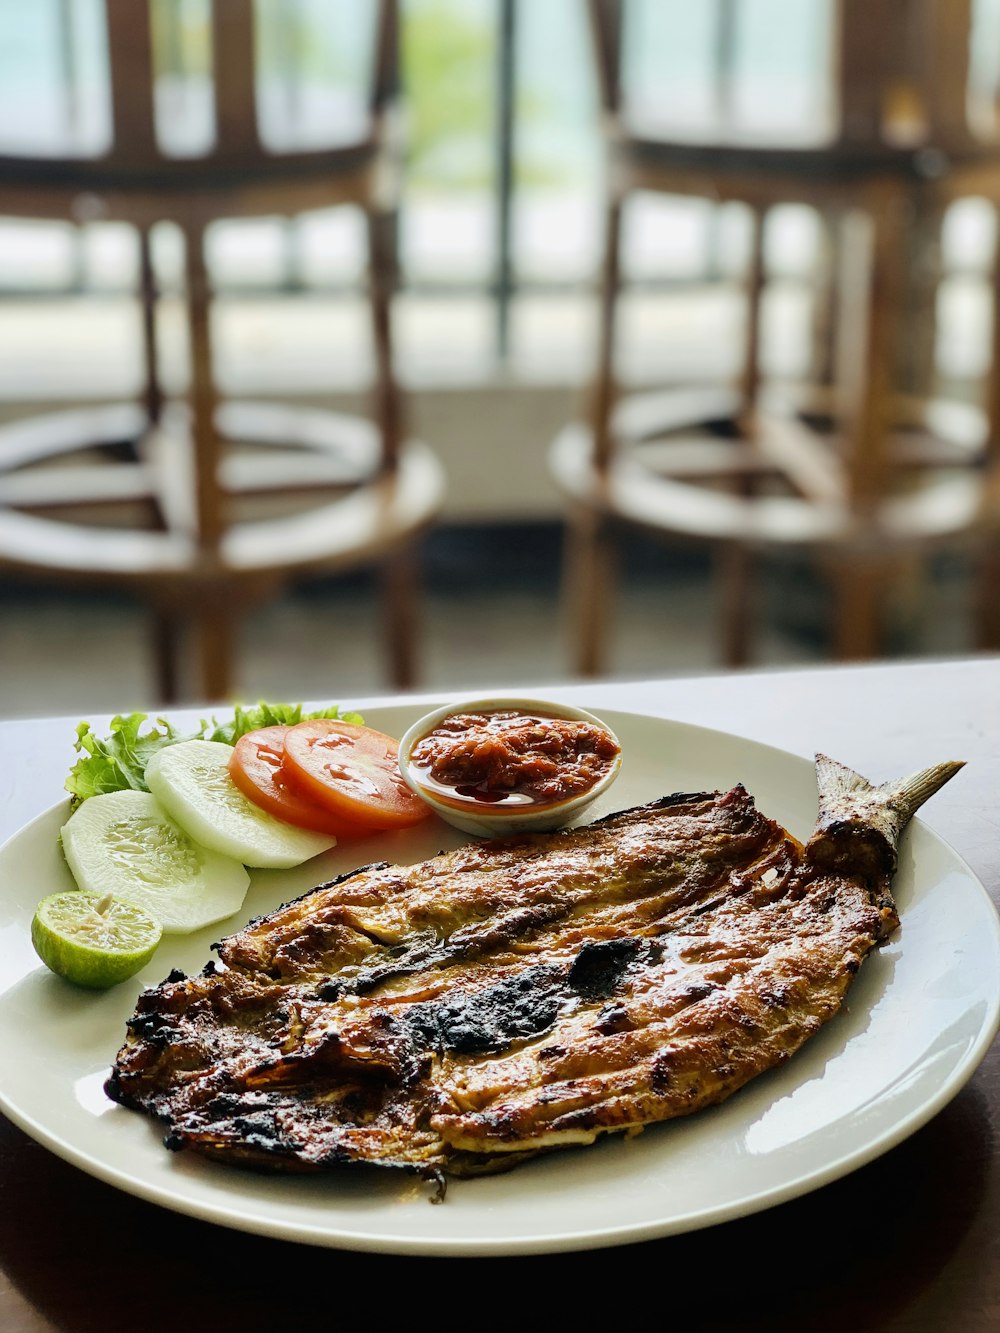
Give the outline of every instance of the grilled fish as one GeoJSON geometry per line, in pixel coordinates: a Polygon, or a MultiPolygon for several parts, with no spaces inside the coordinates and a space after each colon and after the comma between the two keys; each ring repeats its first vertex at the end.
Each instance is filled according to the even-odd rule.
{"type": "Polygon", "coordinates": [[[816,756],[820,814],[805,846],[758,810],[746,789],[669,796],[579,828],[467,845],[412,866],[371,865],[320,886],[215,945],[219,957],[193,978],[176,973],[141,995],[105,1089],[113,1100],[165,1121],[169,1149],[190,1148],[230,1162],[282,1170],[309,1170],[363,1162],[405,1169],[439,1181],[505,1169],[536,1154],[695,1112],[727,1098],[757,1075],[785,1061],[838,1010],[865,956],[899,925],[891,891],[899,836],[914,811],[962,765],[945,763],[897,783],[875,786],[826,756],[816,756]]]}

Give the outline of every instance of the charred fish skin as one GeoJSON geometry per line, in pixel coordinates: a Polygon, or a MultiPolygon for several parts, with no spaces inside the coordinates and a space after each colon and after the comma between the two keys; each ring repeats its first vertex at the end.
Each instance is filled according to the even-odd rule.
{"type": "Polygon", "coordinates": [[[898,784],[875,785],[822,756],[817,761],[820,817],[805,847],[761,812],[741,785],[727,792],[679,793],[576,829],[465,846],[410,867],[375,865],[321,886],[219,943],[220,964],[193,978],[174,977],[142,994],[106,1089],[112,1098],[166,1122],[168,1145],[264,1169],[309,1170],[366,1162],[435,1177],[502,1171],[536,1154],[691,1113],[723,1100],[759,1074],[784,1062],[838,1010],[863,960],[897,925],[890,884],[900,833],[915,809],[960,767],[945,764],[898,784]]]}

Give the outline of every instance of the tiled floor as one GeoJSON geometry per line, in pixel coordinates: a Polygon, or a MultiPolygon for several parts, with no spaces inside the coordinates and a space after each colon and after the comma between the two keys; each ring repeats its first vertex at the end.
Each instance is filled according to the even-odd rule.
{"type": "MultiPolygon", "coordinates": [[[[428,540],[425,556],[422,689],[455,693],[499,686],[528,687],[566,677],[572,662],[559,599],[560,534],[554,525],[441,530],[428,540]]],[[[145,619],[133,605],[118,599],[72,596],[56,591],[0,590],[0,717],[101,713],[155,707],[145,619]]],[[[389,687],[380,651],[380,623],[370,579],[361,576],[309,586],[258,612],[245,629],[240,698],[325,699],[342,702],[389,687]]],[[[700,554],[651,546],[636,539],[627,543],[609,675],[622,679],[695,674],[719,669],[711,568],[700,554]]],[[[758,585],[754,666],[821,662],[827,654],[824,585],[810,568],[779,563],[762,569],[758,585]]],[[[889,652],[906,657],[951,655],[971,647],[966,571],[959,561],[939,564],[923,582],[910,584],[896,600],[889,652]]]]}

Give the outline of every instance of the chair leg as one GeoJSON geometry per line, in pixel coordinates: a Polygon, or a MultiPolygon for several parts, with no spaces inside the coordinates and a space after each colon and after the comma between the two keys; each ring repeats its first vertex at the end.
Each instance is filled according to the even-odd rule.
{"type": "Polygon", "coordinates": [[[877,656],[881,647],[885,573],[880,561],[849,556],[834,567],[834,613],[833,656],[840,661],[867,660],[877,656]]]}
{"type": "MultiPolygon", "coordinates": [[[[392,296],[396,285],[396,215],[394,211],[373,208],[366,211],[369,248],[369,293],[375,360],[374,415],[382,446],[381,466],[384,471],[391,471],[397,466],[404,432],[402,396],[395,373],[391,317],[392,296]]],[[[412,689],[416,678],[416,625],[419,588],[418,565],[414,548],[408,548],[389,557],[379,568],[390,680],[397,689],[412,689]]]]}
{"type": "MultiPolygon", "coordinates": [[[[220,485],[222,443],[215,424],[218,394],[214,378],[210,323],[210,285],[204,254],[204,229],[192,226],[185,231],[187,295],[191,367],[190,397],[194,459],[195,494],[194,501],[200,558],[209,568],[219,562],[219,544],[225,529],[224,501],[220,485]]],[[[193,609],[199,691],[206,700],[226,699],[232,690],[234,629],[237,612],[232,594],[221,588],[217,595],[203,594],[199,605],[193,609]]]]}
{"type": "MultiPolygon", "coordinates": [[[[751,211],[751,237],[750,258],[746,280],[746,307],[742,369],[739,383],[740,405],[736,425],[739,435],[751,445],[757,429],[757,407],[760,383],[761,316],[765,281],[764,258],[764,229],[766,213],[756,208],[751,211]]],[[[718,549],[716,556],[717,579],[720,585],[720,603],[722,634],[722,661],[728,667],[740,667],[748,662],[751,618],[750,611],[753,569],[749,551],[741,542],[727,542],[718,549]]],[[[752,499],[756,489],[754,473],[748,468],[739,474],[735,486],[739,495],[746,500],[752,499]]]]}
{"type": "Polygon", "coordinates": [[[164,704],[176,703],[179,698],[179,626],[176,616],[163,609],[154,609],[151,618],[151,641],[158,701],[164,704]]]}
{"type": "Polygon", "coordinates": [[[992,337],[991,356],[984,386],[984,405],[987,421],[985,461],[990,487],[988,494],[992,505],[1000,504],[1000,497],[996,493],[1000,483],[1000,254],[994,261],[991,290],[992,300],[992,337]]]}
{"type": "MultiPolygon", "coordinates": [[[[984,403],[987,421],[983,491],[983,513],[997,522],[995,516],[1000,513],[1000,257],[994,263],[992,290],[992,354],[984,388],[984,403]]],[[[994,652],[1000,649],[1000,534],[995,527],[980,540],[975,582],[975,629],[977,646],[981,649],[994,652]]]]}
{"type": "Polygon", "coordinates": [[[744,544],[739,542],[727,542],[716,551],[716,568],[720,591],[722,630],[722,661],[727,668],[738,668],[748,664],[752,606],[753,584],[752,580],[753,568],[750,552],[744,544]]]}
{"type": "Polygon", "coordinates": [[[413,549],[407,549],[392,556],[383,563],[380,569],[383,611],[390,680],[395,689],[406,690],[414,687],[416,676],[417,609],[419,597],[419,582],[417,554],[413,549]]]}
{"type": "Polygon", "coordinates": [[[181,698],[180,676],[181,656],[189,629],[193,637],[198,699],[205,702],[229,701],[234,687],[232,667],[235,656],[235,639],[242,608],[230,591],[221,589],[215,593],[202,593],[199,604],[182,611],[172,607],[155,609],[152,618],[152,643],[159,702],[176,704],[181,698]]]}
{"type": "Polygon", "coordinates": [[[196,657],[201,696],[206,702],[229,701],[234,689],[233,667],[239,610],[231,593],[221,590],[218,595],[204,596],[204,600],[195,610],[193,621],[196,657]]]}
{"type": "Polygon", "coordinates": [[[907,334],[901,341],[900,385],[903,392],[917,398],[929,397],[933,392],[935,376],[935,326],[934,308],[941,275],[941,241],[944,218],[944,206],[926,198],[918,191],[915,196],[913,211],[905,228],[907,263],[904,277],[903,296],[907,334]]]}
{"type": "MultiPolygon", "coordinates": [[[[812,381],[822,394],[829,391],[835,380],[836,306],[838,227],[835,219],[821,212],[817,216],[819,239],[819,253],[817,265],[817,277],[811,319],[811,351],[810,364],[812,381]]],[[[832,405],[824,397],[820,399],[829,409],[832,405]]]]}
{"type": "Polygon", "coordinates": [[[760,382],[760,356],[761,312],[765,278],[763,253],[765,213],[757,208],[751,210],[751,240],[750,259],[746,281],[746,312],[742,369],[740,379],[740,434],[752,436],[760,382]]]}
{"type": "Polygon", "coordinates": [[[159,421],[163,404],[163,395],[159,378],[156,304],[158,295],[152,261],[149,229],[143,226],[139,230],[140,280],[140,297],[144,370],[144,384],[143,395],[148,421],[153,425],[159,421]]]}
{"type": "Polygon", "coordinates": [[[210,286],[204,255],[204,231],[197,226],[185,230],[187,301],[190,347],[190,398],[196,493],[194,497],[199,545],[205,558],[210,560],[217,556],[218,544],[224,529],[223,504],[219,476],[222,449],[215,423],[218,395],[214,379],[210,324],[210,286]]]}
{"type": "Polygon", "coordinates": [[[591,413],[595,469],[600,471],[607,467],[612,454],[611,417],[616,392],[614,351],[617,307],[620,284],[620,247],[622,216],[622,201],[615,196],[609,204],[606,216],[605,245],[601,280],[597,367],[592,396],[591,413]]]}
{"type": "MultiPolygon", "coordinates": [[[[870,518],[886,495],[889,470],[888,453],[895,405],[898,337],[901,321],[907,200],[896,182],[877,182],[871,187],[864,229],[852,223],[844,234],[844,258],[847,262],[838,315],[839,380],[844,392],[844,427],[847,498],[851,509],[862,523],[870,518]]],[[[879,652],[885,578],[885,554],[878,549],[846,555],[835,572],[835,656],[844,659],[871,658],[879,652]]]]}
{"type": "Polygon", "coordinates": [[[976,634],[977,646],[981,651],[996,652],[1000,649],[1000,538],[993,536],[980,553],[976,578],[976,634]]]}
{"type": "MultiPolygon", "coordinates": [[[[608,520],[596,511],[580,505],[566,520],[563,566],[563,603],[567,609],[576,674],[596,677],[606,664],[607,615],[614,588],[614,550],[608,520]]],[[[609,467],[613,451],[611,416],[616,395],[614,350],[617,304],[620,282],[620,245],[623,201],[615,194],[610,195],[605,222],[605,239],[600,288],[597,363],[589,407],[592,448],[590,466],[598,477],[609,467]]]]}
{"type": "MultiPolygon", "coordinates": [[[[896,385],[898,336],[901,325],[905,238],[906,202],[899,184],[883,182],[872,187],[868,210],[868,232],[853,259],[863,265],[859,276],[863,285],[860,322],[843,319],[852,313],[849,305],[842,313],[842,343],[852,344],[844,356],[847,391],[845,434],[848,440],[847,479],[849,502],[858,514],[865,518],[884,496],[888,467],[888,438],[892,423],[896,385]]],[[[854,301],[859,293],[849,287],[844,292],[844,301],[854,301]]]]}
{"type": "Polygon", "coordinates": [[[366,212],[369,247],[369,281],[375,364],[374,413],[382,444],[382,467],[388,471],[396,467],[403,432],[401,397],[395,374],[391,330],[391,303],[395,269],[394,218],[392,214],[371,209],[366,212]]]}
{"type": "Polygon", "coordinates": [[[569,612],[572,640],[575,647],[575,672],[580,676],[595,677],[606,671],[609,615],[616,577],[616,554],[610,522],[605,516],[590,510],[580,509],[568,519],[565,541],[564,564],[565,603],[569,612]]]}

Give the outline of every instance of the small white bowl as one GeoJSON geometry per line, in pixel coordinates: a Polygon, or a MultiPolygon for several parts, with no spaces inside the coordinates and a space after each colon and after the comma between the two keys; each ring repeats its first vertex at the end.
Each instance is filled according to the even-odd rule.
{"type": "Polygon", "coordinates": [[[485,837],[499,837],[530,831],[548,831],[567,824],[607,790],[619,775],[622,761],[621,745],[611,728],[600,718],[582,709],[549,700],[506,696],[463,700],[445,705],[423,716],[406,731],[399,743],[399,769],[406,784],[447,822],[465,832],[485,837]],[[586,722],[601,728],[615,741],[619,751],[609,770],[589,789],[562,801],[538,806],[510,805],[458,806],[440,797],[422,781],[421,774],[411,766],[411,754],[416,745],[444,719],[454,714],[486,712],[499,710],[543,714],[557,719],[586,722]]]}

